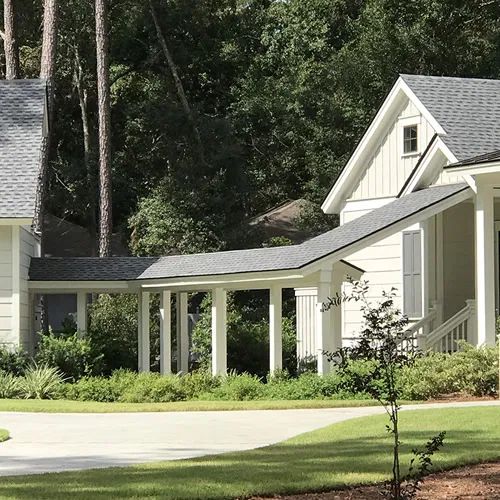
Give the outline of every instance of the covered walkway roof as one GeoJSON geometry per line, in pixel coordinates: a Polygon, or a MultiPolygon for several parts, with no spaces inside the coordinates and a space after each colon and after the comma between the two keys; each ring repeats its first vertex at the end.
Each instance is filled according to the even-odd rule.
{"type": "MultiPolygon", "coordinates": [[[[371,245],[373,239],[379,240],[412,224],[428,217],[471,196],[472,192],[466,183],[432,187],[409,194],[367,214],[299,245],[197,254],[159,257],[59,258],[32,258],[28,277],[32,282],[127,281],[139,281],[233,275],[247,275],[251,273],[273,273],[279,271],[299,271],[304,275],[317,271],[326,260],[339,261],[356,251],[360,245],[371,245]]],[[[241,280],[245,282],[245,276],[241,276],[241,280]]],[[[344,263],[355,269],[352,265],[344,263]]]]}

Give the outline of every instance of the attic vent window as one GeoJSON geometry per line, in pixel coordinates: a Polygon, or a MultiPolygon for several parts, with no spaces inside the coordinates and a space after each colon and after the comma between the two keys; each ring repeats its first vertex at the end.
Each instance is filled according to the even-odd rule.
{"type": "Polygon", "coordinates": [[[410,154],[418,152],[418,139],[417,133],[418,129],[417,125],[412,125],[410,126],[405,126],[403,130],[403,154],[410,154]]]}

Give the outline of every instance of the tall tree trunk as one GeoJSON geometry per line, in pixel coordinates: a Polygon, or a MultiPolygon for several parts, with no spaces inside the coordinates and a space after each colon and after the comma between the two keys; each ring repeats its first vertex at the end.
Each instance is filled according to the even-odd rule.
{"type": "Polygon", "coordinates": [[[79,102],[82,126],[84,153],[84,163],[86,171],[87,197],[87,228],[90,236],[91,244],[91,253],[93,257],[97,254],[96,239],[97,232],[96,219],[95,178],[93,168],[91,138],[90,127],[88,113],[88,93],[84,83],[84,75],[78,46],[74,48],[75,57],[74,81],[78,96],[79,102]]]}
{"type": "Polygon", "coordinates": [[[40,77],[47,80],[47,97],[49,130],[47,130],[42,142],[41,157],[34,220],[34,230],[42,236],[42,256],[43,254],[43,217],[46,192],[47,177],[50,149],[50,130],[53,119],[54,97],[54,85],[57,44],[57,24],[58,4],[57,0],[45,0],[44,7],[43,34],[40,77]]]}
{"type": "Polygon", "coordinates": [[[99,126],[99,250],[99,257],[106,257],[110,255],[110,244],[112,229],[111,167],[111,117],[109,67],[109,45],[107,0],[95,0],[96,43],[97,57],[98,116],[99,126]]]}
{"type": "Polygon", "coordinates": [[[161,29],[154,5],[153,0],[149,0],[150,9],[154,24],[157,32],[157,36],[167,61],[168,66],[173,78],[179,100],[192,130],[193,137],[195,142],[197,156],[200,163],[204,164],[205,160],[204,149],[200,134],[193,114],[186,96],[182,82],[179,76],[177,68],[167,44],[166,40],[161,29]]]}
{"type": "Polygon", "coordinates": [[[14,9],[13,0],[4,0],[4,32],[3,36],[5,57],[6,61],[6,79],[15,79],[19,78],[20,71],[19,70],[19,53],[16,36],[17,35],[16,26],[15,10],[14,9]]]}

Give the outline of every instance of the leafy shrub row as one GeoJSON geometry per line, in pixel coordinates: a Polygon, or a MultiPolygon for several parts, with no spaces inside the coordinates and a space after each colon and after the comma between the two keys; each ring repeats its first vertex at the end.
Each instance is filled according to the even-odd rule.
{"type": "Polygon", "coordinates": [[[17,376],[0,370],[0,398],[46,399],[50,399],[60,395],[64,380],[61,374],[56,368],[42,365],[39,366],[35,364],[28,367],[22,376],[17,376]]]}

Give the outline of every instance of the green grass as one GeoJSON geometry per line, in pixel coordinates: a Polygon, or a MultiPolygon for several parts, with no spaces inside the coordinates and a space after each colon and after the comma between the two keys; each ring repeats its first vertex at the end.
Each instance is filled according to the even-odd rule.
{"type": "MultiPolygon", "coordinates": [[[[155,498],[168,500],[244,498],[253,494],[289,493],[326,490],[358,484],[379,482],[387,479],[391,464],[390,438],[385,430],[386,418],[382,415],[351,420],[302,435],[279,444],[260,449],[190,460],[155,463],[132,467],[6,478],[0,479],[0,498],[73,499],[155,498]]],[[[427,439],[442,430],[446,430],[445,447],[434,458],[435,466],[440,469],[489,460],[500,459],[500,407],[470,407],[402,412],[401,416],[403,463],[408,463],[411,448],[422,445],[427,439]]]]}
{"type": "Polygon", "coordinates": [[[59,413],[106,413],[129,412],[158,412],[181,411],[222,411],[281,409],[324,408],[358,407],[365,406],[377,406],[377,402],[373,400],[296,400],[248,401],[187,401],[167,403],[108,403],[60,400],[34,400],[12,399],[0,399],[0,411],[59,413]]]}
{"type": "Polygon", "coordinates": [[[0,443],[7,440],[10,436],[9,431],[8,431],[4,429],[0,429],[0,443]]]}

